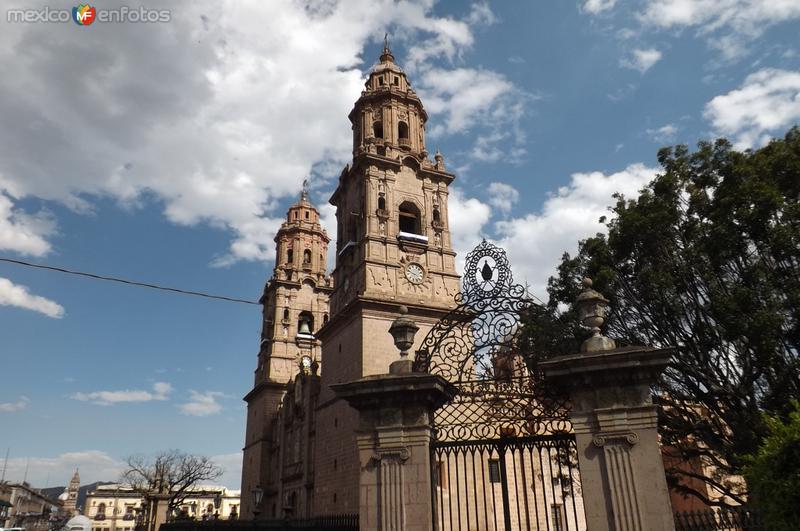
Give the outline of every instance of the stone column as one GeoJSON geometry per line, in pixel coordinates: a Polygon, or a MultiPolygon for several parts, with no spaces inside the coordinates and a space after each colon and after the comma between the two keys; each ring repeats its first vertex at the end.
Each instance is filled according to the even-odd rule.
{"type": "Polygon", "coordinates": [[[576,438],[581,484],[587,527],[590,531],[674,531],[674,522],[657,433],[657,409],[651,398],[651,387],[667,366],[673,351],[646,347],[631,347],[617,348],[614,341],[601,335],[600,330],[608,301],[591,288],[591,281],[586,279],[587,290],[578,297],[578,307],[584,324],[592,328],[595,334],[582,345],[581,353],[556,358],[539,364],[548,382],[568,392],[572,407],[571,418],[576,438]]]}
{"type": "Polygon", "coordinates": [[[433,412],[455,395],[455,388],[441,377],[419,373],[399,372],[396,365],[392,374],[370,376],[351,382],[331,386],[337,396],[345,400],[359,412],[360,422],[356,433],[360,465],[359,506],[360,529],[372,531],[419,530],[430,529],[432,525],[430,442],[433,412]]]}
{"type": "Polygon", "coordinates": [[[576,437],[582,491],[588,529],[595,531],[651,531],[674,530],[673,517],[658,439],[656,406],[652,404],[650,387],[669,362],[672,350],[635,347],[562,357],[540,364],[547,380],[568,390],[572,404],[572,422],[576,437]]]}
{"type": "Polygon", "coordinates": [[[148,495],[147,499],[148,507],[148,531],[158,531],[161,525],[167,522],[168,514],[168,510],[170,495],[166,494],[155,493],[148,495]]]}

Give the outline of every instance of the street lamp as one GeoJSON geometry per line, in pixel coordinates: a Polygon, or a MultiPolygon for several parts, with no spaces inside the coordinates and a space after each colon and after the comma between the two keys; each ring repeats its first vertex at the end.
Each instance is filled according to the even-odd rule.
{"type": "Polygon", "coordinates": [[[260,513],[260,509],[263,498],[264,491],[258,484],[252,491],[253,498],[254,504],[253,515],[254,513],[254,519],[256,519],[260,513]]]}
{"type": "Polygon", "coordinates": [[[609,350],[616,348],[615,342],[611,339],[602,335],[600,328],[604,322],[608,311],[608,305],[609,301],[601,294],[592,288],[592,280],[589,278],[583,278],[584,291],[577,296],[576,303],[579,318],[581,323],[592,331],[592,336],[583,342],[581,346],[581,352],[593,352],[609,350]]]}
{"type": "Polygon", "coordinates": [[[411,318],[407,317],[408,307],[401,305],[398,310],[401,315],[391,323],[389,331],[393,338],[395,346],[400,350],[400,360],[393,362],[390,366],[390,374],[406,373],[410,373],[412,368],[412,361],[407,359],[408,353],[414,343],[414,337],[419,328],[411,318]]]}

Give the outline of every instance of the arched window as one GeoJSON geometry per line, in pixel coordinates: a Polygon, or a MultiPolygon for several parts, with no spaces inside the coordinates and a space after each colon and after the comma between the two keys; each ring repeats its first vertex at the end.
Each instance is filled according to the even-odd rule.
{"type": "Polygon", "coordinates": [[[421,230],[420,217],[419,209],[412,202],[403,202],[399,208],[399,228],[401,232],[416,234],[420,234],[421,230]]]}
{"type": "Polygon", "coordinates": [[[327,323],[329,319],[329,316],[326,312],[323,317],[323,324],[327,324],[327,323]]]}
{"type": "Polygon", "coordinates": [[[311,258],[312,254],[310,249],[305,249],[303,255],[303,261],[304,265],[310,265],[311,263],[311,258]]]}
{"type": "Polygon", "coordinates": [[[384,136],[382,123],[383,122],[377,121],[373,123],[373,134],[375,138],[378,138],[383,139],[384,136]]]}
{"type": "Polygon", "coordinates": [[[292,264],[293,262],[293,248],[292,250],[291,248],[287,250],[287,262],[288,264],[292,264]]]}
{"type": "Polygon", "coordinates": [[[310,214],[307,210],[305,213],[305,219],[309,219],[309,216],[310,214]]]}
{"type": "Polygon", "coordinates": [[[435,207],[432,214],[433,219],[433,223],[437,225],[441,223],[441,218],[439,209],[435,207]]]}
{"type": "Polygon", "coordinates": [[[407,140],[409,139],[409,131],[408,124],[402,121],[398,123],[398,138],[402,140],[404,139],[407,140]]]}
{"type": "Polygon", "coordinates": [[[290,312],[288,308],[285,308],[283,314],[283,319],[284,321],[288,321],[290,318],[290,312]]]}
{"type": "Polygon", "coordinates": [[[378,199],[378,209],[384,211],[386,210],[386,200],[384,196],[380,195],[378,199]]]}
{"type": "Polygon", "coordinates": [[[206,511],[208,514],[212,514],[214,512],[214,508],[213,504],[207,504],[206,511]]]}
{"type": "Polygon", "coordinates": [[[104,515],[106,511],[106,504],[104,503],[100,503],[98,506],[97,510],[97,514],[100,515],[104,515]]]}

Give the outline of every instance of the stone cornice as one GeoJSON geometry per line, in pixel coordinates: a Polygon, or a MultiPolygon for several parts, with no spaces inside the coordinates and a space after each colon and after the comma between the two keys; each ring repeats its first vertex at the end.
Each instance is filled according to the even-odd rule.
{"type": "Polygon", "coordinates": [[[288,383],[282,383],[271,380],[263,380],[254,386],[252,390],[247,393],[242,399],[248,403],[263,391],[268,390],[278,390],[281,392],[285,392],[288,387],[288,383]]]}

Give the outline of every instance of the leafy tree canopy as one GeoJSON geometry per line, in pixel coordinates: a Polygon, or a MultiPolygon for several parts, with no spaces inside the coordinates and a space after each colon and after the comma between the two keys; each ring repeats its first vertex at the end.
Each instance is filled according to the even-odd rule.
{"type": "Polygon", "coordinates": [[[660,433],[665,447],[674,449],[682,460],[708,465],[705,472],[683,466],[666,470],[671,486],[715,504],[745,501],[744,485],[733,476],[743,473],[744,456],[754,454],[770,430],[762,412],[786,418],[790,410],[790,399],[800,397],[800,197],[800,129],[794,127],[785,137],[755,151],[737,152],[726,139],[699,143],[695,153],[684,146],[660,149],[658,158],[663,170],[634,200],[618,196],[609,220],[601,219],[609,231],[581,241],[577,256],[564,255],[556,273],[548,282],[549,302],[526,315],[522,338],[539,359],[577,351],[580,341],[589,334],[579,326],[572,304],[581,290],[582,277],[592,277],[595,288],[610,299],[612,312],[607,322],[607,334],[621,344],[676,346],[678,350],[656,393],[662,404],[660,433]],[[693,488],[698,478],[706,485],[704,489],[693,488]],[[723,493],[728,499],[716,500],[723,493]]]}
{"type": "Polygon", "coordinates": [[[745,474],[751,495],[762,512],[765,528],[777,531],[788,531],[796,529],[800,512],[800,402],[793,400],[788,420],[784,422],[778,417],[765,415],[765,421],[769,434],[745,468],[745,474]]]}

